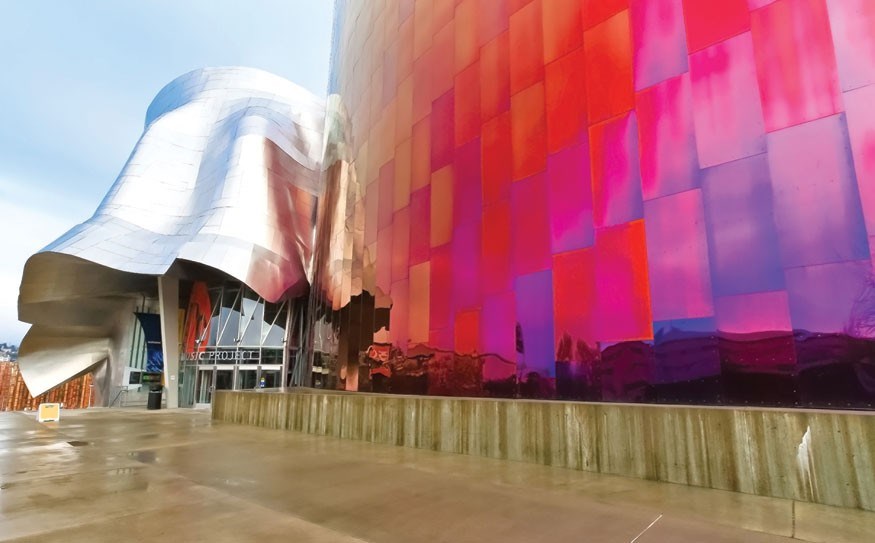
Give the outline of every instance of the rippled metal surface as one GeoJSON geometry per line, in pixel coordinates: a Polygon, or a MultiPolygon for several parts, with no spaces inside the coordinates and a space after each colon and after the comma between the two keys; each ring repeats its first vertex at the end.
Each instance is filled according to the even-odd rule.
{"type": "Polygon", "coordinates": [[[721,2],[577,0],[511,2],[459,0],[337,1],[328,114],[338,113],[326,133],[325,178],[309,312],[312,378],[298,382],[345,390],[437,395],[548,398],[594,401],[875,408],[875,161],[871,160],[875,129],[875,57],[859,53],[874,48],[875,3],[870,0],[721,2]]]}
{"type": "Polygon", "coordinates": [[[20,368],[32,394],[38,394],[106,359],[123,356],[118,342],[137,298],[155,295],[155,276],[166,274],[177,260],[196,262],[219,270],[243,282],[271,303],[306,289],[312,249],[314,211],[321,188],[321,164],[325,118],[325,102],[287,80],[259,70],[238,67],[201,69],[181,76],[162,89],[147,110],[145,130],[113,186],[91,218],[67,232],[30,259],[25,268],[19,300],[19,319],[34,324],[21,345],[20,368]]]}

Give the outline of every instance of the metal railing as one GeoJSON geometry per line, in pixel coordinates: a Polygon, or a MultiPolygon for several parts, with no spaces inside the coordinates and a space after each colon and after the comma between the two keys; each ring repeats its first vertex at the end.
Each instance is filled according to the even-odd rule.
{"type": "Polygon", "coordinates": [[[147,403],[147,393],[140,390],[133,390],[127,387],[121,386],[123,387],[116,387],[116,391],[108,407],[118,407],[145,406],[147,403]]]}

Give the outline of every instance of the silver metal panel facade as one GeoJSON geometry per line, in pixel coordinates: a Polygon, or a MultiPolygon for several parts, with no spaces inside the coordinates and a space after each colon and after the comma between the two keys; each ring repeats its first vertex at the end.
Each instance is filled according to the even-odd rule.
{"type": "Polygon", "coordinates": [[[26,265],[19,295],[19,319],[34,324],[22,343],[19,361],[23,377],[34,396],[86,370],[88,366],[114,357],[113,337],[125,337],[118,328],[128,321],[133,299],[156,294],[155,276],[166,274],[177,260],[196,262],[220,270],[246,284],[271,303],[305,291],[309,281],[316,204],[322,189],[321,166],[325,120],[325,101],[280,77],[256,69],[235,67],[200,69],[181,76],[162,89],[148,108],[144,133],[106,197],[90,219],[78,225],[29,259],[26,265]]]}

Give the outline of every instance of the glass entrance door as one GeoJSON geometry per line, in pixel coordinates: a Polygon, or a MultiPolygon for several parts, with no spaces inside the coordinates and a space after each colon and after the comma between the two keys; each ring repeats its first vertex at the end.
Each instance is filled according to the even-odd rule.
{"type": "Polygon", "coordinates": [[[214,379],[214,368],[201,368],[197,370],[196,398],[195,402],[197,407],[206,407],[210,405],[212,395],[214,379]]]}
{"type": "Polygon", "coordinates": [[[215,390],[231,390],[235,387],[233,385],[234,367],[229,368],[218,368],[216,372],[215,383],[215,390]]]}
{"type": "Polygon", "coordinates": [[[264,388],[276,388],[280,387],[282,382],[280,376],[281,371],[273,370],[262,370],[261,377],[265,380],[264,388]]]}
{"type": "Polygon", "coordinates": [[[237,390],[250,390],[255,388],[258,386],[257,379],[257,369],[238,369],[238,375],[237,390]]]}
{"type": "Polygon", "coordinates": [[[208,407],[211,403],[214,390],[232,390],[234,382],[234,368],[233,367],[221,368],[211,367],[199,368],[197,372],[197,381],[195,389],[196,407],[208,407]]]}
{"type": "Polygon", "coordinates": [[[197,368],[193,365],[185,365],[181,373],[180,380],[180,407],[192,407],[195,402],[195,383],[197,375],[197,368]]]}

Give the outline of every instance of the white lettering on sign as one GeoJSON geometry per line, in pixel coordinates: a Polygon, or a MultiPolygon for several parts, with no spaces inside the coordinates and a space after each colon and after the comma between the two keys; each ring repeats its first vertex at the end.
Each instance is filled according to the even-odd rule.
{"type": "Polygon", "coordinates": [[[237,351],[226,350],[228,351],[207,351],[183,353],[182,359],[186,361],[210,362],[223,361],[233,362],[254,361],[256,362],[260,360],[259,351],[255,350],[237,351]]]}

